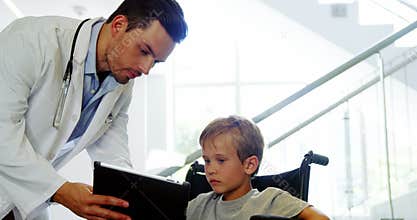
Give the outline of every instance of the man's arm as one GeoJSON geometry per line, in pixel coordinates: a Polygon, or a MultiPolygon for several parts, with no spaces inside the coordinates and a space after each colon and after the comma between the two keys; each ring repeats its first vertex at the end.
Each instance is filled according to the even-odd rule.
{"type": "Polygon", "coordinates": [[[20,26],[13,24],[0,33],[0,146],[0,186],[2,190],[6,195],[0,195],[8,198],[9,202],[16,206],[23,218],[31,215],[33,211],[42,205],[66,180],[59,176],[49,162],[38,153],[39,151],[34,149],[30,139],[26,136],[26,114],[29,108],[29,98],[31,95],[31,90],[36,82],[41,71],[42,60],[41,62],[42,53],[38,46],[27,39],[33,37],[32,33],[24,33],[20,26]]]}

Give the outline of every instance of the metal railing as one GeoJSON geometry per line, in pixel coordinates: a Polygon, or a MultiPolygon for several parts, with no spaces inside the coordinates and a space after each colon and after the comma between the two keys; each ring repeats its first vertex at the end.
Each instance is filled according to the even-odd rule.
{"type": "MultiPolygon", "coordinates": [[[[357,95],[366,90],[377,83],[381,81],[381,76],[376,76],[361,86],[327,107],[301,123],[293,128],[289,130],[277,138],[272,141],[267,145],[269,148],[279,143],[288,137],[310,124],[321,117],[357,95]]],[[[417,47],[415,47],[410,50],[406,51],[406,53],[413,52],[410,56],[405,57],[400,63],[392,65],[385,69],[384,74],[384,78],[388,77],[406,65],[416,60],[417,58],[417,47]]]]}
{"type": "Polygon", "coordinates": [[[253,120],[256,124],[268,117],[302,97],[313,90],[339,75],[345,71],[366,59],[376,54],[383,49],[390,45],[397,40],[408,33],[417,28],[417,20],[409,25],[397,32],[384,39],[372,46],[368,49],[360,53],[356,56],[315,81],[309,84],[300,90],[294,93],[282,101],[266,110],[257,116],[254,117],[253,120]]]}
{"type": "MultiPolygon", "coordinates": [[[[273,114],[279,111],[327,82],[332,79],[361,62],[374,55],[379,53],[383,49],[390,45],[405,35],[417,28],[417,20],[397,32],[376,43],[372,46],[323,76],[302,88],[283,100],[269,108],[252,119],[255,123],[259,123],[273,114]]],[[[292,129],[282,135],[267,145],[270,147],[280,142],[327,113],[341,104],[345,102],[380,81],[380,77],[375,77],[367,83],[321,111],[292,129]]],[[[410,56],[410,58],[391,68],[385,73],[385,77],[393,73],[400,68],[416,59],[417,56],[410,56]]],[[[187,156],[184,165],[190,164],[201,157],[201,150],[197,150],[187,156]]],[[[176,168],[178,169],[171,169],[170,175],[181,168],[181,167],[176,168]]],[[[166,176],[170,173],[164,172],[166,176]]]]}
{"type": "MultiPolygon", "coordinates": [[[[287,106],[334,78],[357,64],[378,53],[383,49],[390,45],[405,35],[417,28],[417,20],[397,32],[376,43],[372,46],[328,73],[294,93],[280,102],[274,105],[252,119],[256,123],[258,123],[287,106]]],[[[320,117],[341,104],[342,100],[350,99],[379,81],[379,78],[371,80],[369,85],[367,84],[353,92],[309,119],[284,134],[268,144],[269,148],[283,140],[320,117]]],[[[191,163],[200,157],[201,157],[201,150],[197,150],[187,156],[185,164],[191,163]]],[[[394,71],[395,67],[390,73],[391,75],[394,71]]],[[[397,69],[402,67],[400,65],[397,69]]],[[[407,63],[402,65],[409,64],[407,63]]]]}

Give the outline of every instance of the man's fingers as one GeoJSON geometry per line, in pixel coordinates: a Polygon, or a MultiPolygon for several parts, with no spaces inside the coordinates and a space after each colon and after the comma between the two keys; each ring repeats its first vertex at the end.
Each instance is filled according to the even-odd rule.
{"type": "Polygon", "coordinates": [[[73,183],[67,182],[58,189],[54,196],[55,201],[59,202],[65,206],[70,209],[78,215],[86,218],[94,220],[96,219],[101,220],[105,219],[118,220],[130,220],[130,217],[114,211],[100,207],[101,206],[114,206],[127,208],[129,206],[127,202],[121,199],[116,198],[111,196],[95,195],[91,193],[92,187],[88,185],[80,183],[73,183]]]}
{"type": "Polygon", "coordinates": [[[117,206],[127,208],[129,205],[127,201],[110,196],[97,195],[93,195],[91,198],[91,202],[92,204],[101,205],[106,205],[117,206]]]}
{"type": "MultiPolygon", "coordinates": [[[[89,212],[89,216],[99,219],[103,219],[120,220],[131,220],[131,218],[129,216],[107,209],[102,208],[98,206],[91,206],[89,212]]],[[[88,219],[90,219],[89,217],[88,219]]]]}
{"type": "Polygon", "coordinates": [[[86,219],[91,220],[105,220],[107,219],[99,217],[93,216],[85,216],[86,219]]]}
{"type": "Polygon", "coordinates": [[[86,187],[90,190],[88,191],[93,192],[93,187],[89,185],[86,185],[86,187]]]}

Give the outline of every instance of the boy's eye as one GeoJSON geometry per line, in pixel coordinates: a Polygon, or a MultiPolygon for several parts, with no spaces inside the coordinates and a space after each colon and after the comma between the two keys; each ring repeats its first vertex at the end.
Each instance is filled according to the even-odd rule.
{"type": "Polygon", "coordinates": [[[209,161],[211,160],[206,159],[204,160],[206,164],[211,162],[209,161]]]}
{"type": "Polygon", "coordinates": [[[223,159],[218,159],[216,160],[220,163],[224,163],[226,161],[223,159]]]}

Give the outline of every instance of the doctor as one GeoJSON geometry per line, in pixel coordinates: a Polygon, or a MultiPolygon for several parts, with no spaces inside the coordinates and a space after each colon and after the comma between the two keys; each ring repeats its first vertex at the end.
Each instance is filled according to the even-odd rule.
{"type": "Polygon", "coordinates": [[[52,202],[60,203],[79,216],[89,219],[131,219],[127,216],[99,206],[106,205],[128,207],[127,202],[113,197],[91,194],[92,186],[69,182],[55,171],[62,167],[85,148],[92,159],[123,166],[131,166],[126,131],[128,118],[127,111],[132,95],[133,79],[143,74],[147,75],[154,64],[165,61],[177,44],[185,38],[187,29],[182,10],[174,0],[125,0],[113,14],[106,20],[99,18],[83,21],[61,17],[29,17],[16,20],[0,33],[0,219],[48,219],[46,207],[52,202]]]}

